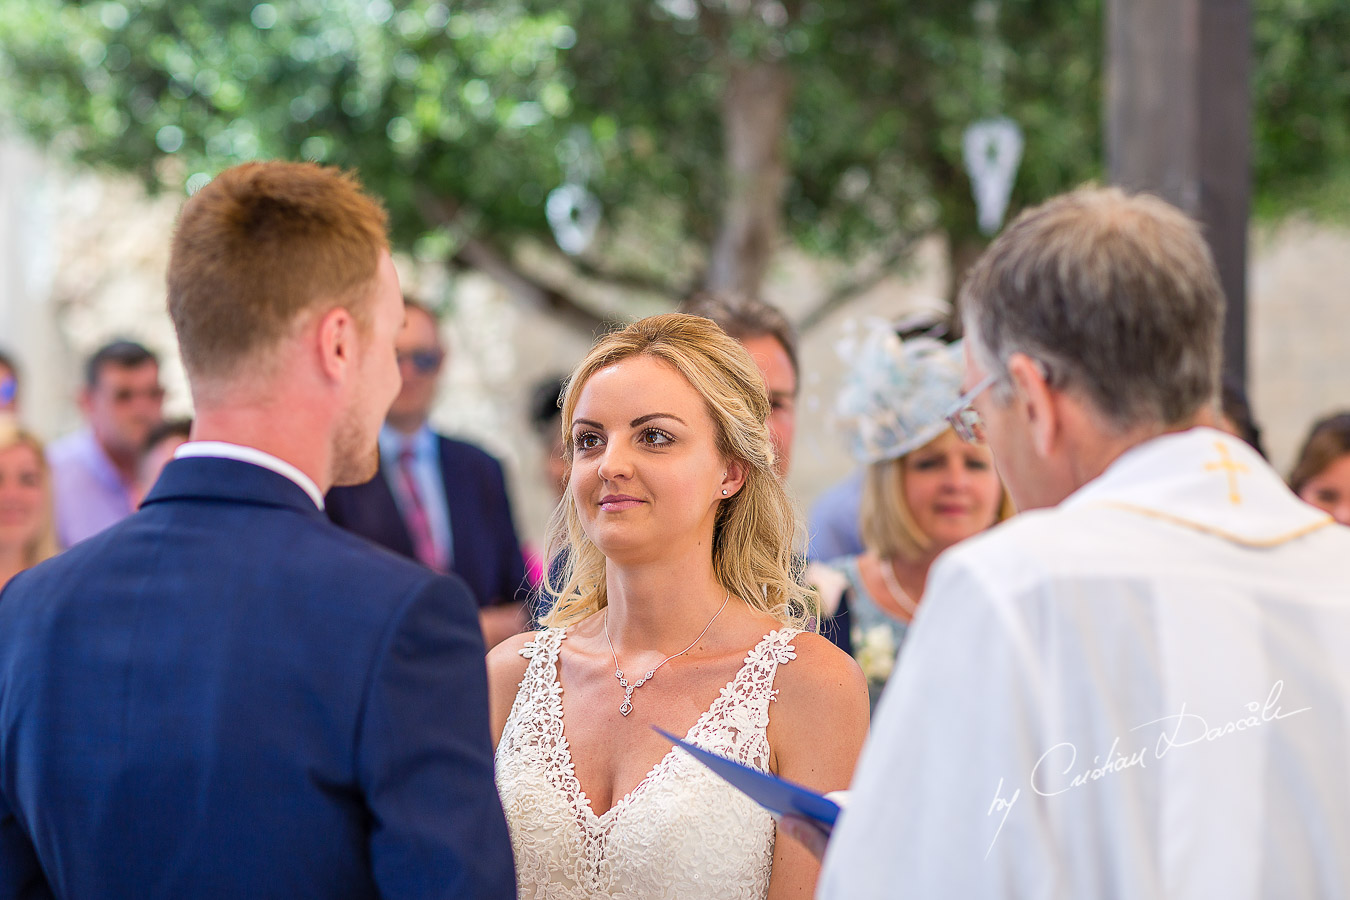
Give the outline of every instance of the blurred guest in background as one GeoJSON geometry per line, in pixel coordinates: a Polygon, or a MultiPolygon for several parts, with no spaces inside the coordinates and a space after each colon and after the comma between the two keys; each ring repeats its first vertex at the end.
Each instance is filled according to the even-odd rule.
{"type": "Polygon", "coordinates": [[[0,351],[0,414],[7,413],[17,414],[18,408],[18,378],[16,365],[11,357],[0,351]]]}
{"type": "Polygon", "coordinates": [[[57,548],[52,513],[51,478],[40,442],[31,434],[21,429],[11,415],[0,415],[0,589],[18,573],[56,554],[57,548]]]}
{"type": "Polygon", "coordinates": [[[859,514],[863,496],[864,469],[858,468],[820,493],[810,508],[808,519],[808,560],[828,560],[861,553],[864,549],[859,526],[859,514]]]}
{"type": "Polygon", "coordinates": [[[545,379],[535,386],[530,403],[530,422],[533,429],[543,443],[545,450],[544,460],[546,481],[550,487],[553,501],[560,500],[566,491],[567,477],[564,440],[561,431],[561,412],[560,403],[565,385],[564,379],[554,376],[545,379]]]}
{"type": "Polygon", "coordinates": [[[61,544],[68,547],[127,517],[139,498],[137,474],[143,448],[152,429],[160,422],[164,392],[160,384],[157,358],[142,345],[129,341],[115,341],[99,349],[86,363],[85,384],[78,401],[88,426],[53,443],[47,452],[53,479],[57,531],[61,544]]]}
{"type": "Polygon", "coordinates": [[[137,507],[156,482],[165,465],[172,459],[177,448],[190,439],[192,420],[187,418],[178,418],[164,421],[153,429],[147,439],[138,468],[138,492],[137,507]]]}
{"type": "Polygon", "coordinates": [[[796,424],[796,406],[800,380],[796,333],[784,314],[776,307],[755,298],[707,293],[694,296],[681,311],[713,320],[723,331],[740,342],[754,359],[765,381],[771,406],[768,425],[775,452],[775,469],[781,477],[786,477],[790,468],[792,448],[796,424]]]}
{"type": "Polygon", "coordinates": [[[1290,486],[1301,499],[1331,514],[1336,521],[1344,525],[1350,525],[1350,412],[1342,412],[1316,421],[1306,439],[1290,477],[1290,486]]]}
{"type": "MultiPolygon", "coordinates": [[[[864,468],[858,468],[822,492],[811,506],[808,518],[808,540],[807,557],[811,560],[828,560],[861,554],[864,548],[860,531],[860,512],[863,490],[864,468]]],[[[905,317],[895,324],[896,333],[902,341],[921,336],[950,343],[950,326],[945,316],[929,311],[905,317]]]]}
{"type": "MultiPolygon", "coordinates": [[[[543,473],[550,490],[551,500],[556,504],[566,492],[567,477],[565,445],[561,431],[561,411],[560,404],[565,386],[564,378],[552,376],[536,384],[531,397],[529,412],[531,426],[544,446],[543,473]]],[[[540,590],[547,564],[543,548],[525,540],[522,545],[527,577],[531,590],[531,597],[528,604],[530,622],[532,627],[543,613],[548,601],[546,592],[540,590]]]]}
{"type": "Polygon", "coordinates": [[[367,484],[333,489],[327,498],[327,511],[335,523],[440,572],[452,571],[466,581],[478,601],[485,641],[489,647],[525,628],[524,606],[529,591],[501,464],[478,447],[437,434],[427,425],[446,355],[435,316],[428,307],[406,300],[406,319],[395,344],[403,383],[380,433],[380,472],[367,484]]]}
{"type": "Polygon", "coordinates": [[[862,342],[839,400],[838,415],[849,432],[852,455],[865,468],[860,513],[860,530],[865,552],[811,566],[807,575],[820,588],[822,609],[835,614],[835,623],[848,641],[847,646],[867,676],[873,707],[890,675],[906,632],[922,598],[931,565],[940,553],[1011,514],[1011,506],[998,478],[989,448],[965,442],[951,428],[946,416],[959,400],[963,368],[961,343],[948,344],[923,336],[902,342],[891,325],[879,323],[862,342]]]}

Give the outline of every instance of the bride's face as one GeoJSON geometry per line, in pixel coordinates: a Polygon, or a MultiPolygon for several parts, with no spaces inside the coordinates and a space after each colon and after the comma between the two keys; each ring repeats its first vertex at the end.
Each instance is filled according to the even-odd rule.
{"type": "Polygon", "coordinates": [[[715,426],[700,395],[677,370],[652,357],[636,355],[598,371],[581,388],[570,432],[574,455],[568,490],[588,538],[611,560],[623,562],[654,561],[684,553],[701,542],[710,555],[717,504],[740,486],[740,466],[725,462],[715,447],[715,426]]]}

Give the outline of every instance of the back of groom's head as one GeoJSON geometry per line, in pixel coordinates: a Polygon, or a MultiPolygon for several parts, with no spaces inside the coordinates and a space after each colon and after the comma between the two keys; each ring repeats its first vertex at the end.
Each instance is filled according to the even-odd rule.
{"type": "Polygon", "coordinates": [[[168,271],[168,308],[176,330],[185,367],[194,382],[228,380],[242,371],[268,367],[267,351],[277,346],[302,314],[344,306],[362,328],[369,325],[371,290],[382,251],[387,250],[386,215],[379,202],[365,193],[354,176],[312,164],[273,161],[249,163],[226,170],[186,202],[174,237],[168,271]]]}
{"type": "MultiPolygon", "coordinates": [[[[1219,390],[1224,299],[1211,254],[1195,221],[1157,197],[1127,194],[1116,188],[1089,188],[1059,196],[1020,215],[1000,236],[972,269],[962,289],[960,301],[973,355],[987,373],[1005,374],[1009,357],[1019,352],[1042,362],[1056,388],[1077,393],[1111,425],[1123,431],[1140,426],[1181,424],[1215,402],[1219,390]]],[[[1006,381],[993,388],[1006,396],[1006,381]]]]}

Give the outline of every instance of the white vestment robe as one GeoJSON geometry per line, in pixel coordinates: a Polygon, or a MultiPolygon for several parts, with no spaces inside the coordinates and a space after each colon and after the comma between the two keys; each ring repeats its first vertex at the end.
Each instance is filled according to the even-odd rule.
{"type": "Polygon", "coordinates": [[[1209,428],[1162,436],[1131,449],[1056,508],[1026,513],[954,548],[938,560],[897,668],[881,700],[845,812],[832,837],[817,896],[833,900],[877,898],[1186,898],[1350,898],[1350,531],[1296,498],[1263,460],[1242,442],[1209,428]]]}

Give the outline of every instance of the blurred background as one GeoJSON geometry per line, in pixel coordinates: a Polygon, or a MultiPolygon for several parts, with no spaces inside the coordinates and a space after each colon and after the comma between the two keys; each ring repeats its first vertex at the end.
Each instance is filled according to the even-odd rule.
{"type": "MultiPolygon", "coordinates": [[[[527,423],[531,388],[545,376],[567,373],[602,328],[671,308],[702,288],[753,294],[781,307],[802,332],[802,382],[791,484],[803,506],[852,468],[829,415],[844,367],[843,349],[868,319],[947,314],[961,274],[985,245],[962,144],[971,123],[1006,117],[1019,127],[1023,150],[1010,176],[1007,215],[1088,180],[1107,181],[1108,46],[1115,28],[1106,0],[533,0],[443,3],[426,0],[308,0],[252,4],[235,0],[7,1],[0,3],[0,348],[20,362],[25,420],[48,440],[76,427],[81,360],[108,339],[130,336],[162,354],[168,415],[191,413],[163,300],[168,241],[180,203],[223,168],[253,158],[310,159],[355,170],[388,207],[404,291],[440,311],[450,355],[432,425],[482,444],[507,466],[522,538],[538,540],[552,499],[540,463],[546,450],[527,423]]],[[[1350,285],[1350,5],[1341,0],[1252,0],[1249,7],[1250,211],[1247,258],[1246,383],[1273,462],[1284,471],[1312,418],[1350,403],[1344,338],[1350,285]]]]}

